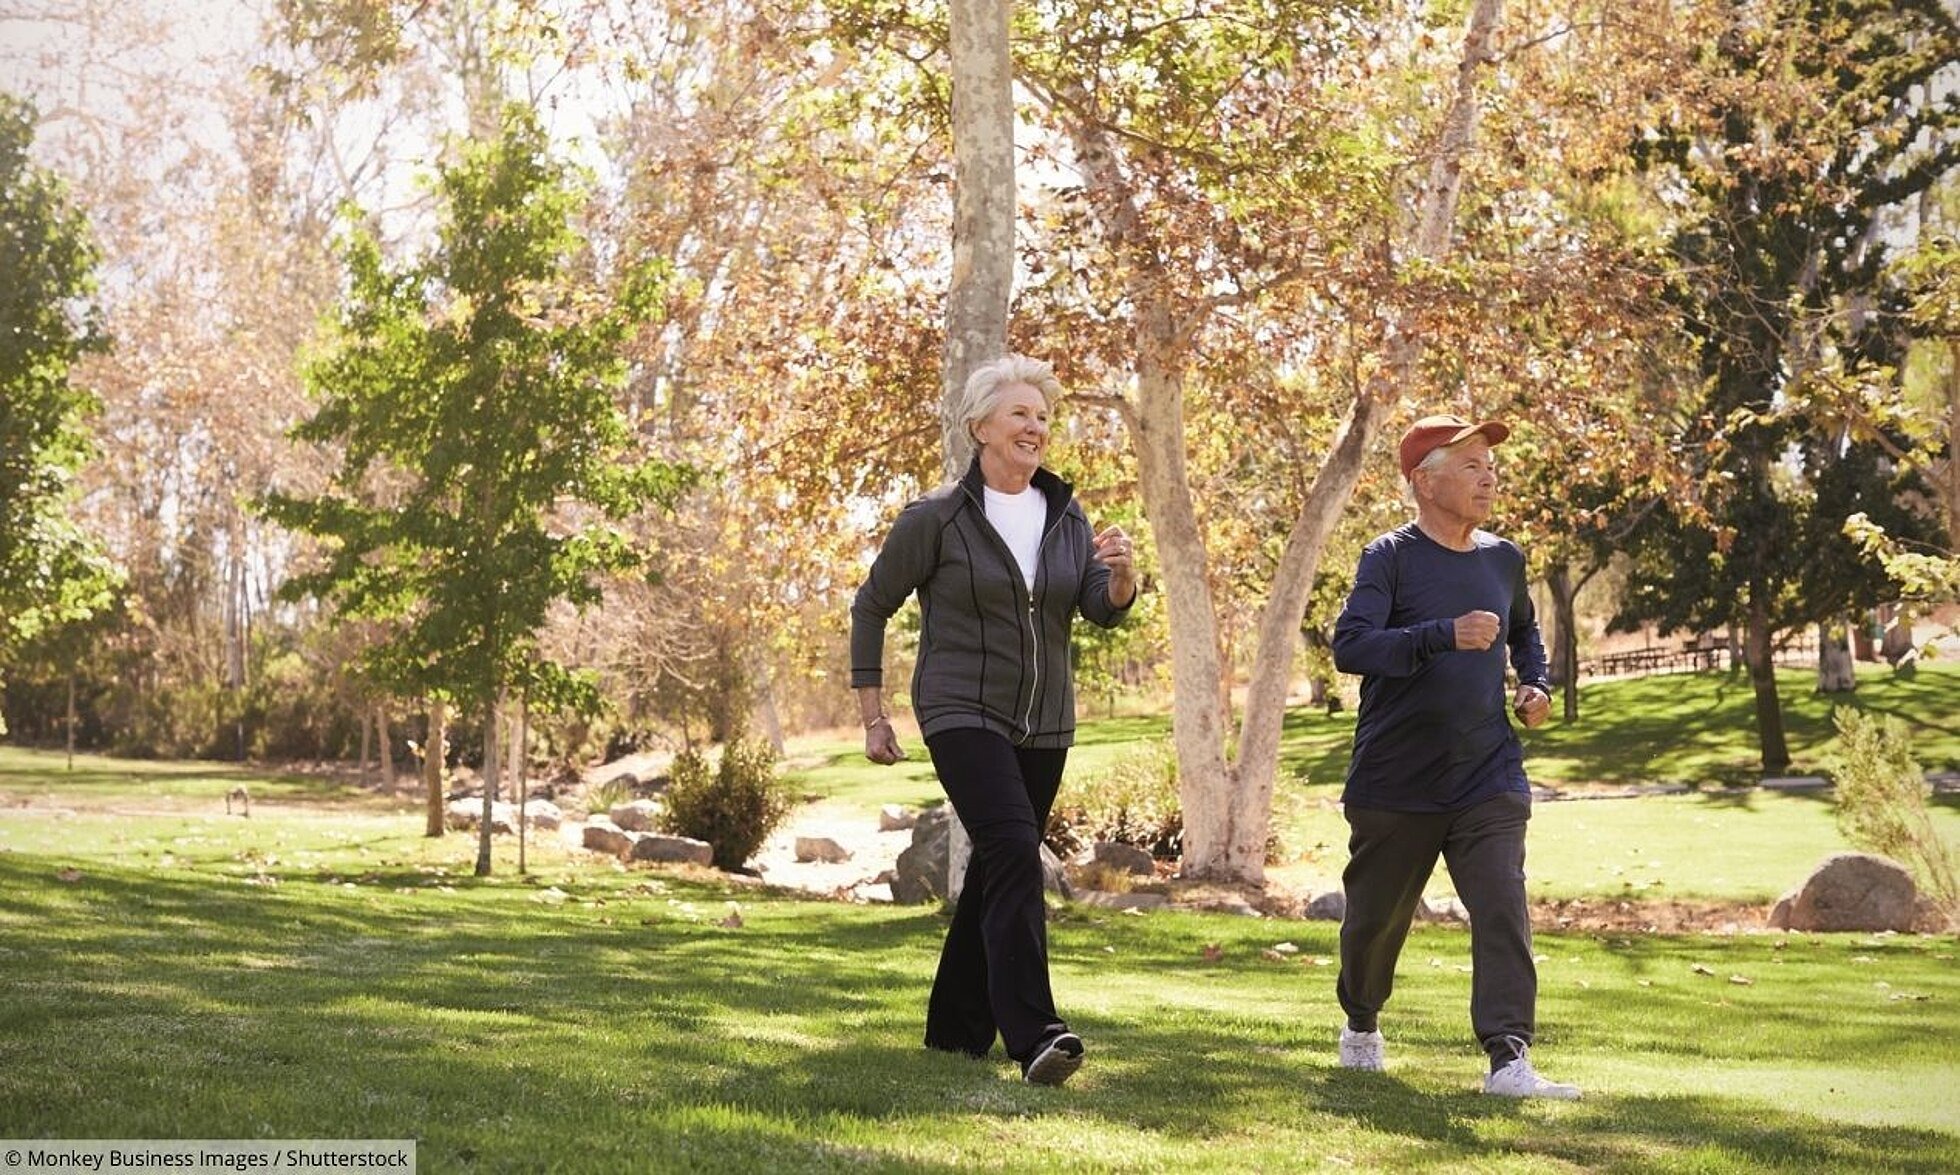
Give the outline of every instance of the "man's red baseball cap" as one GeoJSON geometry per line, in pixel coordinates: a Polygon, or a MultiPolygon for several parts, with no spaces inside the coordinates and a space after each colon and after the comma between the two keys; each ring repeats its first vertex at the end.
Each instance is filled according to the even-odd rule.
{"type": "Polygon", "coordinates": [[[1424,416],[1412,424],[1399,443],[1399,460],[1403,476],[1408,479],[1424,458],[1437,448],[1455,444],[1481,433],[1491,445],[1499,444],[1509,436],[1509,425],[1497,421],[1473,422],[1452,414],[1424,416]]]}

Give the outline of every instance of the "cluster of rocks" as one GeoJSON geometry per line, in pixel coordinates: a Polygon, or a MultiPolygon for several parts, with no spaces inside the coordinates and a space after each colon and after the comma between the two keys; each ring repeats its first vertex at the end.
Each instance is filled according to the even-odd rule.
{"type": "MultiPolygon", "coordinates": [[[[483,805],[480,797],[450,798],[445,809],[445,826],[452,831],[476,829],[482,819],[483,805]]],[[[535,798],[526,801],[523,807],[523,821],[532,828],[556,830],[564,824],[564,814],[558,806],[548,799],[535,798]]],[[[493,833],[508,834],[516,832],[518,819],[518,806],[508,801],[495,801],[492,806],[491,825],[493,833]]]]}
{"type": "Polygon", "coordinates": [[[583,827],[581,843],[585,849],[618,857],[622,861],[672,862],[711,865],[713,857],[712,845],[702,840],[657,832],[656,825],[660,805],[653,799],[636,799],[612,806],[604,817],[591,817],[583,827]]]}

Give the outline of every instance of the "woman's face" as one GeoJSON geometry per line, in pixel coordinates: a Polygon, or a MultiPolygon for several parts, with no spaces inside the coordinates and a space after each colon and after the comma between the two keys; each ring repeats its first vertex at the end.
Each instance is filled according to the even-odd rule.
{"type": "Polygon", "coordinates": [[[1024,471],[1029,475],[1041,464],[1049,433],[1049,410],[1045,399],[1039,390],[1025,383],[1014,383],[1003,386],[991,412],[975,424],[973,430],[976,440],[993,458],[1002,462],[1009,468],[1024,471]]]}

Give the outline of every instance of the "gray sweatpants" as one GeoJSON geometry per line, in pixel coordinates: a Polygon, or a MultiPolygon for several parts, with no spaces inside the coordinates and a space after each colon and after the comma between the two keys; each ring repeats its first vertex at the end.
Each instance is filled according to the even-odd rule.
{"type": "Polygon", "coordinates": [[[1454,813],[1414,813],[1348,808],[1350,860],[1343,877],[1347,906],[1340,933],[1341,964],[1337,996],[1352,1029],[1372,1030],[1392,991],[1396,964],[1424,888],[1440,855],[1470,918],[1472,962],[1471,1020],[1474,1032],[1487,1051],[1510,1050],[1506,1036],[1530,1044],[1535,1026],[1536,979],[1524,870],[1526,829],[1530,814],[1529,795],[1509,793],[1454,813]]]}

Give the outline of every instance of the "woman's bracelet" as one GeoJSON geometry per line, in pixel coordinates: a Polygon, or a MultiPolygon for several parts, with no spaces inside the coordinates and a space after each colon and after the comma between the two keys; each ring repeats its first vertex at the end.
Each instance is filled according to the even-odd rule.
{"type": "Polygon", "coordinates": [[[874,717],[863,720],[863,726],[866,731],[870,731],[880,724],[889,722],[889,718],[887,714],[880,713],[874,717]]]}

